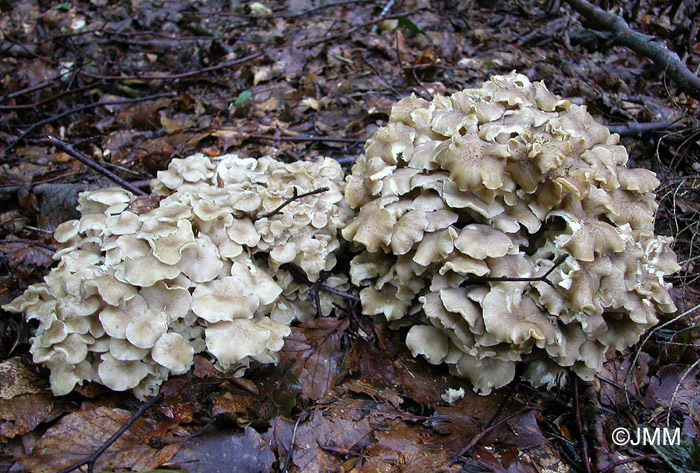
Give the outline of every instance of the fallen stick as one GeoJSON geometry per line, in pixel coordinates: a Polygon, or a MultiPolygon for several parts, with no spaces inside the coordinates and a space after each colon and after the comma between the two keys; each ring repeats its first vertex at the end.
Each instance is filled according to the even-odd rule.
{"type": "Polygon", "coordinates": [[[167,92],[148,96],[131,99],[127,99],[108,102],[98,102],[81,106],[64,112],[60,114],[42,120],[33,124],[4,149],[6,154],[8,152],[18,144],[28,135],[37,128],[44,125],[69,115],[100,106],[118,105],[123,104],[128,104],[175,96],[176,94],[172,92],[167,92]]]}
{"type": "Polygon", "coordinates": [[[662,43],[653,37],[638,32],[631,29],[623,18],[617,15],[606,12],[585,0],[566,0],[572,8],[582,15],[597,27],[611,32],[613,42],[627,47],[651,60],[662,70],[685,92],[696,99],[700,99],[700,78],[687,68],[676,53],[670,50],[662,43]]]}
{"type": "Polygon", "coordinates": [[[47,140],[50,143],[68,154],[87,166],[106,177],[120,186],[139,196],[146,196],[149,194],[134,186],[120,177],[93,161],[70,145],[50,135],[47,140]]]}
{"type": "Polygon", "coordinates": [[[144,412],[164,398],[163,394],[158,394],[140,407],[131,417],[126,423],[125,423],[108,439],[104,443],[101,447],[88,457],[68,467],[58,471],[57,473],[69,473],[79,468],[84,465],[88,465],[88,472],[91,473],[94,471],[94,464],[101,454],[106,450],[132,425],[144,412]]]}

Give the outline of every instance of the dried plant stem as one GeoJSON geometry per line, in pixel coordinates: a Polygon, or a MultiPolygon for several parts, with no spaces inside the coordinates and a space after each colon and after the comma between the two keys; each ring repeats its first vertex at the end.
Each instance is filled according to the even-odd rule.
{"type": "Polygon", "coordinates": [[[296,200],[309,196],[317,194],[328,191],[329,189],[328,187],[324,187],[317,189],[311,191],[303,194],[298,194],[298,190],[295,186],[293,189],[293,196],[288,199],[275,209],[268,213],[261,215],[255,219],[258,220],[264,218],[268,218],[280,213],[283,208],[291,203],[296,200]]]}
{"type": "Polygon", "coordinates": [[[120,186],[139,196],[147,196],[148,194],[124,180],[102,166],[93,161],[70,145],[54,137],[50,136],[48,138],[49,143],[55,146],[81,162],[92,169],[106,177],[120,186]]]}
{"type": "Polygon", "coordinates": [[[79,468],[84,465],[88,465],[88,472],[93,473],[94,469],[94,465],[99,456],[103,453],[148,409],[159,402],[164,398],[163,394],[158,394],[140,407],[131,417],[128,421],[121,426],[110,438],[105,441],[101,447],[88,457],[70,466],[59,471],[58,473],[69,473],[79,468]]]}

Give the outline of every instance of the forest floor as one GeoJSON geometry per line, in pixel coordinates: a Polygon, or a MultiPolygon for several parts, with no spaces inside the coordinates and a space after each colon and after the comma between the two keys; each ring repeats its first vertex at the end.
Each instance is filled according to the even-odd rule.
{"type": "MultiPolygon", "coordinates": [[[[630,166],[654,170],[661,181],[656,233],[672,236],[682,270],[670,278],[678,311],[628,351],[611,354],[595,383],[573,381],[553,392],[516,382],[483,398],[472,393],[468,383],[410,356],[398,333],[356,314],[313,321],[293,329],[294,349],[285,348],[280,365],[255,368],[239,379],[225,378],[200,357],[193,370],[164,384],[165,398],[140,415],[104,454],[90,457],[140,406],[132,396],[89,385],[56,399],[45,388],[46,373],[31,363],[27,348],[32,328],[17,314],[1,313],[0,331],[0,471],[50,472],[94,458],[96,471],[171,469],[194,472],[459,472],[700,472],[700,314],[700,238],[700,101],[686,94],[649,60],[610,42],[610,34],[596,31],[563,1],[369,1],[266,0],[262,2],[153,0],[0,1],[0,305],[9,302],[31,284],[40,281],[52,265],[52,229],[75,216],[76,193],[111,183],[45,141],[50,134],[63,140],[142,189],[172,159],[200,151],[212,156],[233,152],[245,157],[271,156],[287,162],[329,155],[348,167],[363,150],[363,142],[386,123],[393,103],[412,93],[424,98],[477,86],[491,75],[517,70],[534,80],[544,80],[551,91],[586,107],[597,119],[619,133],[630,154],[630,166]],[[681,445],[616,445],[611,433],[617,428],[679,429],[681,445]],[[440,398],[447,388],[465,387],[467,395],[451,406],[440,398]]],[[[609,0],[602,6],[621,14],[633,29],[663,40],[693,72],[700,67],[700,12],[695,1],[609,0]]]]}

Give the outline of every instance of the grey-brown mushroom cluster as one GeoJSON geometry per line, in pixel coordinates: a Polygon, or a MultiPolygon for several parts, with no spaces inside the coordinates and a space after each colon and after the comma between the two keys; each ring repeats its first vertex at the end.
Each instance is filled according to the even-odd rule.
{"type": "Polygon", "coordinates": [[[355,164],[345,189],[346,201],[359,212],[341,234],[363,251],[351,261],[351,281],[362,288],[360,295],[364,313],[385,318],[395,327],[411,326],[405,342],[415,356],[422,355],[432,364],[447,363],[453,372],[470,380],[476,390],[484,395],[514,379],[516,362],[525,361],[524,377],[536,385],[554,385],[566,366],[586,380],[601,370],[607,349],[620,350],[635,343],[643,331],[657,323],[657,312],[675,311],[664,276],[679,269],[668,238],[654,235],[655,190],[659,182],[651,171],[626,167],[628,155],[618,136],[596,122],[583,106],[577,106],[550,93],[543,83],[531,83],[525,76],[515,73],[494,77],[479,88],[433,98],[431,102],[411,96],[394,105],[389,122],[365,144],[365,153],[355,164]]]}
{"type": "MultiPolygon", "coordinates": [[[[284,164],[269,158],[243,159],[227,154],[214,162],[201,154],[173,160],[151,185],[162,198],[157,207],[140,214],[131,206],[135,196],[117,187],[80,194],[80,219],[62,223],[54,233],[60,247],[55,256],[58,264],[41,283],[32,286],[5,308],[40,322],[30,350],[35,361],[51,369],[51,388],[55,395],[66,394],[85,381],[94,381],[119,391],[131,389],[139,399],[154,394],[169,374],[183,374],[192,366],[194,353],[208,352],[218,367],[242,373],[252,360],[267,363],[276,362],[292,320],[310,318],[317,312],[313,301],[307,301],[308,285],[298,283],[281,265],[292,262],[313,282],[335,265],[334,252],[339,246],[338,232],[352,216],[342,197],[343,171],[336,161],[323,157],[314,162],[284,164]],[[325,191],[296,199],[274,212],[292,197],[325,187],[325,191]]],[[[341,276],[329,276],[323,284],[339,288],[348,282],[341,276]]],[[[328,312],[333,300],[323,294],[319,305],[328,312]]]]}

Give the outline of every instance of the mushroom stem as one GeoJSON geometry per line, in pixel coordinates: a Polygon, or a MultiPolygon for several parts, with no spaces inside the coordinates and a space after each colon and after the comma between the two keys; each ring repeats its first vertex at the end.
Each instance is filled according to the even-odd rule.
{"type": "Polygon", "coordinates": [[[317,189],[311,191],[303,194],[298,194],[297,188],[295,186],[293,189],[293,196],[288,199],[275,209],[272,211],[256,218],[258,220],[264,218],[268,218],[277,214],[286,206],[292,202],[301,198],[317,194],[328,191],[329,189],[328,187],[324,187],[317,189]]]}
{"type": "Polygon", "coordinates": [[[509,277],[505,276],[495,277],[476,277],[467,279],[462,285],[466,286],[483,282],[520,282],[524,281],[535,282],[544,282],[556,289],[551,281],[546,278],[561,264],[565,261],[568,256],[564,254],[559,256],[554,262],[554,265],[548,269],[546,273],[540,276],[534,277],[509,277]]]}
{"type": "Polygon", "coordinates": [[[103,175],[115,183],[138,196],[146,196],[148,194],[116,175],[102,166],[93,161],[70,145],[52,136],[48,136],[47,141],[97,172],[103,175]]]}

